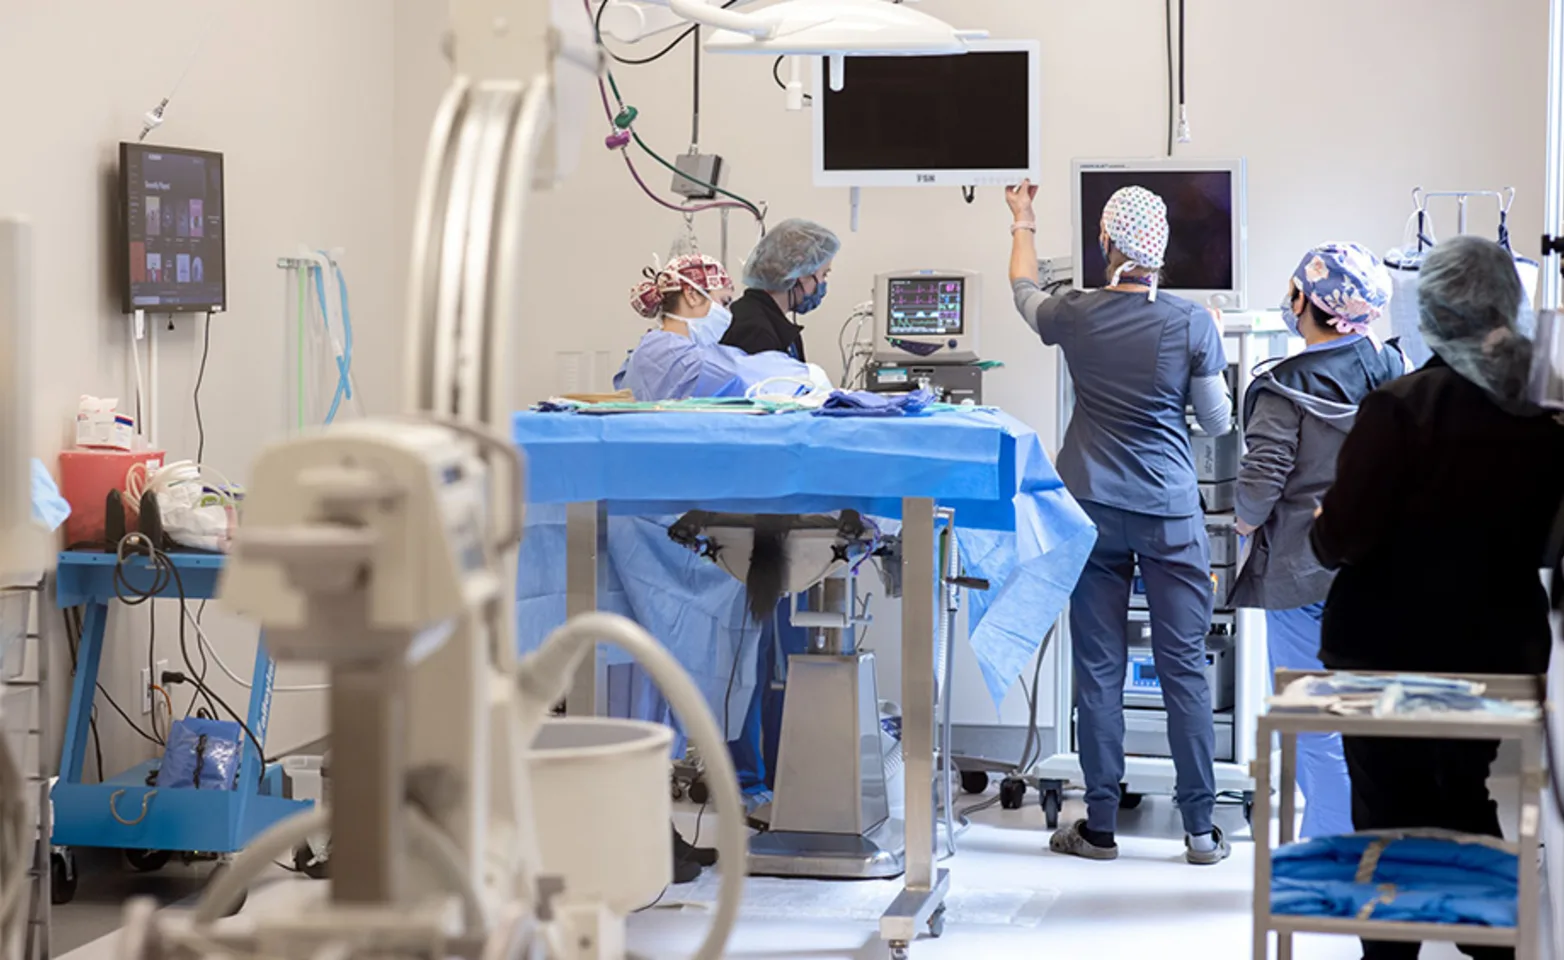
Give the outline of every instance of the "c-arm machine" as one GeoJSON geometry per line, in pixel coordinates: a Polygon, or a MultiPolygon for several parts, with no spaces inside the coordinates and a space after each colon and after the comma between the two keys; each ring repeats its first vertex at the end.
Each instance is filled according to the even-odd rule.
{"type": "MultiPolygon", "coordinates": [[[[458,73],[435,116],[423,172],[412,253],[404,416],[348,423],[267,449],[256,464],[246,511],[222,589],[226,603],[260,623],[275,657],[329,666],[334,805],[286,821],[259,837],[205,893],[190,924],[164,921],[146,901],[130,903],[120,949],[126,958],[260,953],[278,957],[363,956],[611,958],[623,955],[623,916],[541,868],[525,752],[585,658],[601,641],[626,647],[660,684],[705,757],[720,819],[718,848],[725,863],[744,863],[742,804],[724,739],[696,687],[658,643],[630,622],[600,614],[568,622],[525,662],[516,660],[513,599],[524,487],[522,460],[509,441],[511,332],[520,325],[519,268],[529,197],[573,170],[600,63],[595,36],[580,0],[452,0],[453,51],[458,73]],[[236,930],[214,925],[273,858],[324,827],[333,834],[330,902],[289,916],[258,917],[236,930]]],[[[724,871],[719,909],[698,958],[719,958],[736,918],[744,871],[724,871]]],[[[591,823],[548,823],[549,831],[592,831],[591,823]]]]}

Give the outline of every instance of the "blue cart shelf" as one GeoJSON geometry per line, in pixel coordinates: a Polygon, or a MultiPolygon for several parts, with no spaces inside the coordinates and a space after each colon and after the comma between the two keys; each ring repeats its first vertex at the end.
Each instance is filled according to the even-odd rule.
{"type": "MultiPolygon", "coordinates": [[[[262,764],[254,743],[245,737],[238,788],[231,790],[161,789],[146,782],[161,760],[147,761],[100,783],[83,783],[82,776],[110,603],[116,596],[114,581],[116,558],[113,554],[68,552],[60,554],[57,571],[58,606],[87,608],[57,781],[52,792],[54,845],[225,854],[239,851],[264,829],[309,807],[311,802],[285,799],[281,765],[272,765],[260,779],[253,774],[262,764]]],[[[246,723],[263,746],[266,740],[276,668],[263,641],[258,643],[246,723]]],[[[212,599],[225,558],[219,555],[170,553],[188,600],[212,599]]],[[[136,589],[152,589],[156,574],[144,557],[132,557],[125,562],[124,579],[136,589]]],[[[172,582],[157,596],[178,599],[178,591],[172,582]]]]}

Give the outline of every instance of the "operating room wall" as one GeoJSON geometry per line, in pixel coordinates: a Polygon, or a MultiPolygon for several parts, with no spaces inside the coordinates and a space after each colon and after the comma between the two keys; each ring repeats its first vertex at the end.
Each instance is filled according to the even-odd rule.
{"type": "MultiPolygon", "coordinates": [[[[241,483],[262,445],[283,435],[285,386],[283,279],[275,260],[310,246],[342,249],[357,330],[356,379],[370,410],[387,409],[395,387],[400,298],[392,262],[393,22],[382,0],[280,0],[259,4],[214,0],[54,0],[0,3],[0,89],[7,90],[5,148],[0,150],[0,212],[26,214],[35,225],[36,330],[34,420],[36,453],[51,464],[68,439],[78,394],[132,397],[112,252],[117,144],[140,133],[141,119],[186,74],[150,142],[223,151],[226,163],[228,312],[213,319],[210,352],[201,398],[207,462],[241,483]]],[[[160,326],[160,441],[174,459],[196,456],[197,434],[192,397],[201,348],[199,317],[185,316],[160,326]]],[[[147,608],[114,608],[102,669],[103,685],[140,725],[139,671],[146,667],[147,608]]],[[[323,695],[279,694],[272,710],[268,753],[287,750],[319,737],[326,727],[323,695]]],[[[202,619],[224,659],[244,676],[250,672],[257,633],[214,604],[202,619]]],[[[102,703],[98,722],[109,772],[147,755],[150,748],[102,703]]],[[[157,604],[157,658],[182,671],[175,604],[157,604]]],[[[247,694],[212,667],[208,678],[220,696],[242,712],[247,694]]],[[[46,619],[59,677],[69,673],[56,614],[46,619]]],[[[278,677],[284,685],[313,677],[312,671],[283,666],[278,677]]],[[[171,691],[181,716],[190,687],[171,691]]]]}
{"type": "MultiPolygon", "coordinates": [[[[1533,252],[1540,229],[1547,5],[1520,0],[1478,6],[1462,0],[1320,0],[1303,8],[1276,0],[1206,0],[1188,5],[1188,99],[1194,142],[1177,147],[1178,156],[1247,156],[1251,304],[1269,308],[1304,248],[1327,239],[1356,239],[1382,250],[1401,242],[1414,188],[1518,188],[1512,226],[1519,248],[1533,252]]],[[[1056,359],[1014,316],[1005,279],[1010,222],[998,190],[984,188],[970,207],[955,190],[866,190],[859,233],[848,233],[848,191],[811,186],[809,114],[786,112],[766,59],[708,56],[704,60],[700,144],[725,156],[735,191],[768,203],[772,223],[789,216],[813,217],[841,231],[844,241],[826,306],[808,319],[809,356],[836,372],[838,328],[879,271],[924,265],[985,271],[983,354],[1007,365],[987,379],[987,398],[1038,429],[1054,448],[1056,359]]],[[[664,255],[685,224],[644,198],[625,173],[623,159],[602,149],[599,126],[573,179],[536,204],[524,266],[533,319],[516,341],[519,403],[568,387],[601,388],[645,327],[628,308],[626,292],[654,255],[664,255]]],[[[1069,161],[1082,156],[1159,156],[1166,151],[1167,66],[1161,0],[1085,3],[1068,0],[927,0],[921,8],[959,26],[987,28],[993,36],[1040,38],[1043,49],[1043,182],[1038,204],[1041,255],[1069,255],[1069,161]]],[[[686,45],[655,65],[614,68],[626,100],[639,109],[641,135],[668,155],[685,150],[691,139],[691,47],[686,45]]],[[[398,50],[398,131],[423,129],[434,100],[402,98],[402,89],[438,90],[447,76],[432,25],[427,40],[398,50]]],[[[895,610],[885,604],[874,629],[888,681],[895,677],[895,610]]],[[[992,720],[969,662],[960,681],[965,722],[992,720]]],[[[730,266],[736,273],[756,234],[742,216],[733,216],[730,266]]],[[[422,138],[399,138],[398,171],[421,162],[422,138]]],[[[438,25],[440,4],[402,0],[398,9],[438,25]]],[[[717,215],[695,220],[703,249],[719,249],[717,215]]],[[[633,155],[651,183],[664,192],[670,178],[644,156],[633,155]]],[[[1013,693],[1003,712],[1010,723],[1025,717],[1023,698],[1013,693]]],[[[411,209],[410,178],[398,175],[398,210],[411,209]]],[[[661,37],[625,53],[643,56],[661,47],[661,37]]],[[[1453,232],[1453,212],[1440,215],[1441,235],[1453,232]]],[[[1474,206],[1473,228],[1492,225],[1474,206]]]]}

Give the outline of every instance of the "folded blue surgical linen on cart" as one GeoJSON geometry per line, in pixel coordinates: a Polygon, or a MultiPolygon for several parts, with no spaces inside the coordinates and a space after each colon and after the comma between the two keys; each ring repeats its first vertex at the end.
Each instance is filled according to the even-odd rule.
{"type": "Polygon", "coordinates": [[[1350,918],[1396,922],[1476,925],[1490,927],[1517,926],[1518,857],[1500,841],[1490,838],[1385,834],[1357,834],[1317,839],[1284,847],[1273,853],[1272,913],[1279,915],[1350,918]]]}

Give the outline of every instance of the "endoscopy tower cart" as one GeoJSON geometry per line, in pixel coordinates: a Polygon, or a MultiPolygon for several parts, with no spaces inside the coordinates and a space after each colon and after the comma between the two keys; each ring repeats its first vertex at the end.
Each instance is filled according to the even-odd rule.
{"type": "MultiPolygon", "coordinates": [[[[1255,787],[1250,773],[1257,723],[1269,687],[1263,611],[1235,609],[1227,602],[1238,560],[1233,498],[1238,459],[1242,451],[1241,435],[1224,442],[1196,441],[1196,462],[1212,545],[1213,587],[1218,597],[1208,642],[1208,672],[1211,680],[1216,722],[1216,788],[1219,796],[1242,802],[1246,820],[1252,817],[1255,787]]],[[[1167,720],[1149,649],[1150,616],[1138,587],[1133,592],[1126,630],[1131,659],[1125,682],[1126,767],[1123,806],[1137,807],[1144,795],[1173,794],[1176,779],[1167,737],[1167,720]]],[[[1075,697],[1071,651],[1072,641],[1066,612],[1056,631],[1055,716],[1056,752],[1032,769],[1049,829],[1058,826],[1065,787],[1083,782],[1076,746],[1075,697]]],[[[1252,314],[1226,317],[1223,328],[1230,388],[1239,407],[1258,363],[1286,355],[1288,335],[1278,319],[1252,314]]],[[[1058,356],[1059,438],[1063,437],[1073,410],[1073,387],[1062,350],[1058,356]]],[[[1242,428],[1235,415],[1235,431],[1242,428]]]]}

